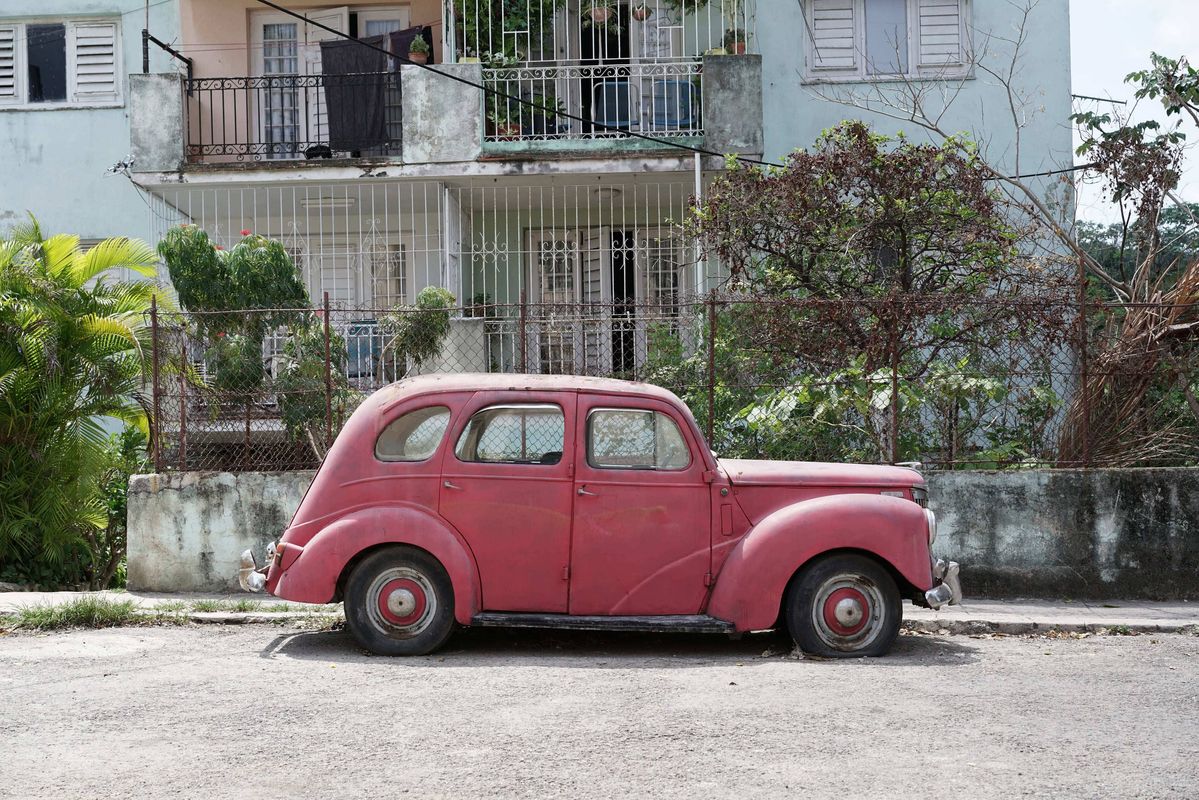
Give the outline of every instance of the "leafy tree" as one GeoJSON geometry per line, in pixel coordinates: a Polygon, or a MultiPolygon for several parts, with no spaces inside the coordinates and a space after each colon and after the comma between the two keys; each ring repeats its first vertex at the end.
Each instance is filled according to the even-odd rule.
{"type": "Polygon", "coordinates": [[[329,409],[336,420],[344,417],[350,401],[348,382],[346,378],[347,347],[344,338],[335,331],[329,331],[329,366],[330,386],[325,383],[325,337],[322,321],[313,315],[305,324],[294,326],[283,348],[275,384],[282,421],[292,439],[307,441],[316,458],[323,459],[328,447],[326,439],[326,400],[329,393],[329,409]]]}
{"type": "Polygon", "coordinates": [[[382,320],[383,328],[392,334],[392,338],[384,348],[386,353],[393,354],[401,361],[410,362],[417,368],[440,354],[443,342],[450,329],[450,313],[457,299],[450,291],[441,287],[427,286],[418,293],[415,305],[411,307],[399,306],[382,320]]]}
{"type": "Polygon", "coordinates": [[[940,362],[958,360],[983,348],[1052,347],[1066,320],[1060,306],[1070,297],[1062,277],[1049,262],[1029,256],[1035,243],[1015,224],[1018,208],[991,187],[991,174],[970,143],[958,137],[939,146],[879,135],[861,123],[849,122],[825,132],[811,150],[793,152],[783,168],[744,167],[735,163],[709,189],[687,225],[708,251],[730,267],[732,289],[747,289],[771,299],[737,320],[740,349],[775,354],[772,368],[793,380],[812,374],[838,375],[851,386],[857,373],[871,385],[878,375],[887,376],[885,399],[871,389],[858,405],[859,423],[875,458],[896,460],[919,455],[918,444],[901,442],[902,384],[922,384],[940,362]]]}
{"type": "MultiPolygon", "coordinates": [[[[208,338],[208,356],[213,374],[212,387],[225,396],[240,398],[244,411],[243,452],[248,456],[250,448],[251,414],[255,397],[261,393],[268,375],[264,357],[264,343],[268,331],[287,325],[289,339],[300,338],[306,342],[322,332],[312,313],[308,293],[290,256],[279,242],[243,230],[243,239],[228,252],[213,244],[204,230],[192,224],[171,229],[158,246],[184,309],[194,313],[191,320],[200,334],[208,338]]],[[[285,394],[281,401],[291,436],[306,439],[319,459],[325,450],[307,433],[317,419],[324,421],[323,342],[319,352],[308,347],[293,346],[287,379],[293,381],[320,370],[322,391],[320,409],[298,400],[299,396],[285,394]],[[295,363],[297,353],[316,363],[295,363]]],[[[336,372],[339,385],[344,383],[344,369],[336,372]]],[[[334,352],[344,360],[344,342],[334,352]]],[[[307,390],[291,387],[299,393],[307,390]]]]}
{"type": "Polygon", "coordinates": [[[117,420],[144,432],[148,429],[146,405],[142,390],[150,335],[146,315],[157,288],[152,280],[157,262],[153,249],[141,242],[124,238],[109,239],[83,251],[76,235],[45,236],[32,217],[0,243],[0,476],[0,560],[13,572],[46,584],[80,581],[103,554],[88,548],[89,539],[109,525],[103,492],[107,436],[104,419],[117,420]],[[142,278],[123,278],[124,270],[142,278]]]}

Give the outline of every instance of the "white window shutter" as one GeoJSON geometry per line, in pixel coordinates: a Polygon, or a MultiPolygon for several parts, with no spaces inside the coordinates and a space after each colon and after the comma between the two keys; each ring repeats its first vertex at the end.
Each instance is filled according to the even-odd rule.
{"type": "Polygon", "coordinates": [[[19,87],[17,81],[16,57],[17,53],[17,30],[15,26],[0,27],[0,104],[17,102],[19,98],[19,87]]]}
{"type": "Polygon", "coordinates": [[[855,0],[809,0],[810,14],[809,20],[813,70],[829,70],[850,71],[856,69],[857,59],[855,12],[855,0]]]}
{"type": "Polygon", "coordinates": [[[961,0],[919,0],[919,66],[932,66],[955,65],[963,63],[961,0]]]}
{"type": "Polygon", "coordinates": [[[115,23],[77,23],[73,25],[74,79],[74,100],[78,102],[99,101],[112,101],[118,99],[119,66],[117,60],[117,27],[115,23]]]}

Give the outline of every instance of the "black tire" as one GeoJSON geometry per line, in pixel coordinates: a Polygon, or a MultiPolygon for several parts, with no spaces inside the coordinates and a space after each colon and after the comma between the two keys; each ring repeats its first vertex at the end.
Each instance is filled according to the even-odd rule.
{"type": "Polygon", "coordinates": [[[454,601],[451,581],[441,563],[425,551],[405,546],[394,546],[374,552],[354,567],[346,586],[344,606],[347,626],[356,641],[367,650],[384,656],[411,656],[428,654],[442,646],[455,628],[454,601]]]}
{"type": "Polygon", "coordinates": [[[896,583],[888,571],[877,562],[867,557],[853,554],[836,554],[817,559],[804,567],[791,582],[785,605],[785,616],[788,629],[794,641],[805,653],[832,658],[845,658],[886,655],[897,636],[902,616],[901,597],[896,583]]]}

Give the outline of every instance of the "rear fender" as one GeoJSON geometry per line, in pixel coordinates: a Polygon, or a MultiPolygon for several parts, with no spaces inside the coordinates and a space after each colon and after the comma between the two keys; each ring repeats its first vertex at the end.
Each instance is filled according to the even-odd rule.
{"type": "Polygon", "coordinates": [[[414,506],[392,505],[354,511],[325,527],[308,541],[294,561],[290,561],[271,590],[278,597],[299,602],[326,603],[334,600],[339,580],[346,566],[360,553],[375,546],[390,544],[410,545],[427,551],[437,559],[447,571],[453,587],[456,619],[466,625],[481,608],[481,586],[474,556],[461,536],[440,518],[414,506]]]}
{"type": "Polygon", "coordinates": [[[927,522],[922,507],[909,500],[883,495],[841,494],[821,497],[787,506],[768,515],[733,548],[721,569],[707,610],[710,615],[733,623],[741,631],[769,628],[776,622],[784,593],[793,575],[810,560],[828,551],[850,549],[872,554],[895,569],[905,579],[922,592],[932,586],[927,522]]]}

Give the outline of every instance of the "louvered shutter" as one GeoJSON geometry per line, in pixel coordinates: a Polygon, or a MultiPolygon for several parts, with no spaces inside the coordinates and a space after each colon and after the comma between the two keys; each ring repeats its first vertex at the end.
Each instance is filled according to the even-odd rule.
{"type": "Polygon", "coordinates": [[[0,27],[0,104],[18,102],[18,92],[16,62],[16,46],[17,40],[16,27],[0,27]]]}
{"type": "Polygon", "coordinates": [[[73,26],[74,71],[74,99],[78,102],[116,100],[118,96],[117,29],[116,23],[78,23],[73,26]]]}
{"type": "Polygon", "coordinates": [[[810,34],[812,50],[812,69],[817,70],[852,70],[856,68],[855,23],[855,0],[810,0],[810,34]]]}
{"type": "Polygon", "coordinates": [[[919,0],[919,65],[926,66],[954,65],[963,63],[961,4],[963,0],[919,0]]]}

